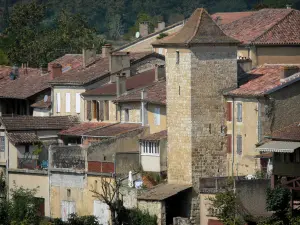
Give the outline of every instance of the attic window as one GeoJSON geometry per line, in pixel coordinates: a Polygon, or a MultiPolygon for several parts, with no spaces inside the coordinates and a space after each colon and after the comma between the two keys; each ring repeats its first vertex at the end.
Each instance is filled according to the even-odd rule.
{"type": "Polygon", "coordinates": [[[180,55],[178,49],[176,52],[176,64],[179,64],[180,60],[180,55]]]}

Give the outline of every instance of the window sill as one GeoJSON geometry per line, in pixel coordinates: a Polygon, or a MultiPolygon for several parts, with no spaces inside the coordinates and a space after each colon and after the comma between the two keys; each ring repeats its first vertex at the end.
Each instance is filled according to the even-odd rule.
{"type": "Polygon", "coordinates": [[[149,156],[160,157],[160,154],[152,154],[142,153],[141,156],[149,156]]]}

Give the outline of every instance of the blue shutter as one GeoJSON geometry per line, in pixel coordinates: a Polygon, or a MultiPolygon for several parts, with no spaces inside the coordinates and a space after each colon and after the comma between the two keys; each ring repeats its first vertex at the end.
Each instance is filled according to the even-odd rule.
{"type": "Polygon", "coordinates": [[[242,122],[242,103],[237,103],[237,122],[242,122]]]}
{"type": "Polygon", "coordinates": [[[238,155],[242,155],[242,136],[241,135],[237,135],[237,153],[238,155]]]}

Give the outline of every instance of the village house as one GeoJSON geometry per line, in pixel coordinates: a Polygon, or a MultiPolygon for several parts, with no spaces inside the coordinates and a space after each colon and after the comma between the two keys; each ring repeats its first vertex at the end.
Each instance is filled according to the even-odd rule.
{"type": "Polygon", "coordinates": [[[239,87],[226,93],[227,126],[226,124],[227,131],[228,159],[228,175],[234,175],[238,176],[245,175],[254,175],[259,172],[267,173],[267,167],[268,159],[255,158],[257,152],[255,151],[256,145],[263,141],[263,137],[298,120],[298,116],[300,112],[297,106],[300,100],[299,83],[299,65],[269,64],[265,64],[244,74],[239,80],[239,87]]]}
{"type": "Polygon", "coordinates": [[[67,117],[43,117],[21,116],[14,117],[0,117],[1,127],[1,149],[0,156],[1,170],[6,173],[6,179],[9,190],[15,186],[22,186],[31,189],[38,188],[37,197],[43,199],[43,204],[41,208],[45,216],[50,216],[49,201],[49,182],[47,169],[48,165],[48,147],[52,144],[58,143],[59,141],[57,134],[60,130],[69,128],[78,123],[78,119],[75,117],[65,116],[67,117]]]}
{"type": "Polygon", "coordinates": [[[279,63],[288,64],[295,64],[299,63],[300,57],[299,37],[300,33],[300,10],[290,9],[292,8],[280,9],[265,8],[258,11],[252,12],[226,13],[216,14],[212,16],[220,25],[225,34],[240,41],[238,48],[237,57],[251,59],[254,67],[260,65],[267,63],[272,64],[279,63]]]}

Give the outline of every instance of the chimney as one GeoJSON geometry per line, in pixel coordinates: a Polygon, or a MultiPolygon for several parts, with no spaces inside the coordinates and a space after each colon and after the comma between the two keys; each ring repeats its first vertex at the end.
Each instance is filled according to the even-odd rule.
{"type": "Polygon", "coordinates": [[[116,73],[114,72],[119,72],[119,71],[130,67],[130,57],[129,59],[130,53],[128,52],[115,52],[111,54],[110,58],[109,69],[111,74],[116,73]]]}
{"type": "Polygon", "coordinates": [[[165,22],[164,21],[160,21],[159,23],[158,21],[158,31],[160,31],[164,29],[165,29],[165,22]]]}
{"type": "Polygon", "coordinates": [[[148,22],[142,22],[139,24],[139,28],[140,36],[143,37],[148,36],[149,32],[148,22]]]}
{"type": "Polygon", "coordinates": [[[164,65],[155,65],[155,81],[162,80],[160,79],[165,78],[165,69],[164,65]]]}
{"type": "Polygon", "coordinates": [[[118,97],[124,93],[126,92],[126,75],[124,74],[118,74],[116,78],[117,92],[117,97],[118,97]]]}
{"type": "Polygon", "coordinates": [[[297,66],[283,66],[282,69],[281,79],[284,79],[293,75],[294,75],[294,74],[299,72],[299,67],[297,66]]]}
{"type": "Polygon", "coordinates": [[[83,49],[82,53],[83,59],[83,67],[86,67],[90,65],[96,61],[96,51],[93,47],[93,49],[83,49]]]}
{"type": "Polygon", "coordinates": [[[58,64],[59,63],[54,63],[53,65],[52,63],[52,68],[50,74],[50,79],[52,80],[56,78],[57,77],[61,76],[62,74],[62,65],[58,64]]]}
{"type": "Polygon", "coordinates": [[[112,45],[110,44],[106,44],[102,46],[102,58],[110,57],[109,56],[112,50],[112,45]]]}

